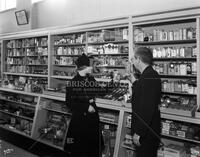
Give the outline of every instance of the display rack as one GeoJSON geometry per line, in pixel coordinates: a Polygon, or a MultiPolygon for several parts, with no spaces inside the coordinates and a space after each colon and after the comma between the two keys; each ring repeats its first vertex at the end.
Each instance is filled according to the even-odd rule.
{"type": "Polygon", "coordinates": [[[53,88],[57,87],[60,88],[65,83],[66,79],[70,79],[76,74],[75,67],[75,61],[82,53],[86,53],[93,58],[92,61],[96,67],[93,67],[95,75],[98,79],[104,76],[104,78],[100,81],[106,81],[110,78],[109,73],[114,70],[114,71],[119,72],[123,74],[124,69],[125,69],[124,65],[128,59],[128,20],[126,24],[119,24],[111,26],[107,24],[101,27],[90,27],[93,25],[87,25],[87,30],[83,31],[86,27],[84,26],[79,30],[75,32],[73,31],[60,32],[56,32],[51,34],[51,41],[52,45],[51,50],[51,60],[52,64],[51,69],[51,76],[50,87],[53,88]],[[107,77],[106,79],[104,73],[107,73],[107,77]]]}
{"type": "Polygon", "coordinates": [[[3,82],[3,86],[7,88],[10,88],[23,91],[30,91],[38,93],[42,93],[44,89],[46,89],[48,85],[48,69],[49,65],[48,60],[48,34],[43,32],[41,33],[33,33],[32,35],[28,34],[23,34],[20,36],[12,36],[3,40],[3,45],[2,49],[1,49],[3,53],[2,62],[2,70],[3,79],[7,82],[3,82]]]}
{"type": "Polygon", "coordinates": [[[162,96],[160,108],[161,112],[161,118],[167,122],[171,120],[171,124],[166,124],[162,122],[162,136],[166,145],[173,144],[177,141],[188,144],[192,147],[194,145],[198,147],[199,141],[194,139],[194,134],[188,131],[199,127],[199,118],[193,118],[200,102],[199,86],[200,74],[198,70],[200,66],[199,47],[199,16],[190,16],[183,18],[183,12],[177,12],[177,15],[165,12],[167,13],[161,13],[162,18],[156,14],[142,16],[134,17],[133,16],[131,28],[133,31],[133,37],[132,42],[134,48],[141,47],[148,47],[152,49],[153,55],[153,68],[160,74],[162,82],[162,96]],[[171,125],[175,126],[177,128],[172,130],[171,125]],[[189,133],[192,137],[187,137],[189,133]],[[171,14],[170,18],[166,17],[171,14]]]}

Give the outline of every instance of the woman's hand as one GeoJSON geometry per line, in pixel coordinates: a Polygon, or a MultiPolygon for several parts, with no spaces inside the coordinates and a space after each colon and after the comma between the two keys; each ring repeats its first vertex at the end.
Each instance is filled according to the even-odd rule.
{"type": "Polygon", "coordinates": [[[133,142],[136,146],[140,146],[141,145],[139,141],[140,140],[140,136],[139,135],[135,133],[133,136],[133,142]]]}
{"type": "Polygon", "coordinates": [[[88,112],[90,113],[94,113],[95,111],[94,107],[91,105],[89,105],[88,112]]]}

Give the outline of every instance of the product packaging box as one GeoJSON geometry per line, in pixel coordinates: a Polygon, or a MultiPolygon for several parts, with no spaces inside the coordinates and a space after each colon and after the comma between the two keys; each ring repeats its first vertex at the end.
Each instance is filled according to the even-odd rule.
{"type": "Polygon", "coordinates": [[[184,148],[184,147],[176,145],[171,144],[169,145],[168,146],[164,148],[164,157],[186,157],[186,152],[184,148]]]}

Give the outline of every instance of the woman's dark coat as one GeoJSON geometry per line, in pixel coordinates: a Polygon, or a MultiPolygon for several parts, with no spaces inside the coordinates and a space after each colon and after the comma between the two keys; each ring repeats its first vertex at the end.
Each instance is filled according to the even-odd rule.
{"type": "Polygon", "coordinates": [[[67,138],[65,146],[65,150],[72,153],[80,153],[91,154],[91,156],[98,157],[101,151],[102,145],[102,137],[100,124],[97,106],[96,106],[95,102],[90,103],[89,100],[94,99],[99,94],[105,93],[105,89],[101,88],[98,87],[96,83],[97,83],[94,78],[90,76],[84,77],[77,74],[70,82],[67,86],[66,91],[66,105],[71,109],[72,113],[71,121],[68,129],[67,138]],[[89,105],[92,105],[96,111],[95,113],[89,113],[88,111],[89,105]]]}

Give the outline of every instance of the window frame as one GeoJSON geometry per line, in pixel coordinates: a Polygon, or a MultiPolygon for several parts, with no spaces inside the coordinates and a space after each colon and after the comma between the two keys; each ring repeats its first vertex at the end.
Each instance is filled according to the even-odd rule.
{"type": "Polygon", "coordinates": [[[14,4],[12,7],[8,6],[10,7],[6,6],[7,2],[5,2],[9,0],[1,0],[0,1],[0,5],[1,6],[1,4],[3,4],[3,2],[2,2],[1,1],[5,1],[4,2],[4,4],[5,5],[1,7],[0,8],[0,13],[3,12],[10,10],[15,9],[17,5],[17,0],[15,0],[15,2],[13,4],[15,3],[15,7],[14,4]],[[2,8],[2,9],[1,10],[1,8],[2,8]]]}

